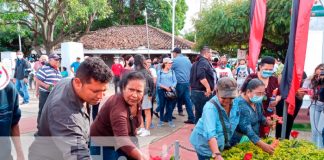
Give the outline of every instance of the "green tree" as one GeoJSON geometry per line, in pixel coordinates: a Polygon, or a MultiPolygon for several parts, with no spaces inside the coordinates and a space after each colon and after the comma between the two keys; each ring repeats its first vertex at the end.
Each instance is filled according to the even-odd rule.
{"type": "MultiPolygon", "coordinates": [[[[250,24],[249,23],[250,5],[250,1],[246,0],[235,0],[230,2],[216,1],[210,9],[204,11],[200,14],[199,19],[195,20],[195,26],[197,34],[197,49],[204,45],[208,45],[215,49],[225,53],[229,53],[235,57],[237,49],[246,49],[248,48],[250,24]]],[[[266,22],[264,36],[262,43],[262,53],[273,53],[283,59],[288,47],[289,37],[290,15],[291,1],[279,0],[267,0],[267,7],[266,22]]]]}
{"type": "Polygon", "coordinates": [[[52,0],[33,1],[29,0],[19,0],[15,1],[11,0],[6,1],[2,0],[1,5],[1,11],[0,22],[3,24],[16,24],[18,23],[27,27],[33,32],[33,45],[36,49],[40,38],[47,54],[53,53],[54,47],[65,40],[72,39],[76,39],[89,32],[92,24],[95,19],[103,19],[110,13],[111,9],[105,0],[52,0]]]}
{"type": "MultiPolygon", "coordinates": [[[[172,32],[172,5],[171,7],[172,1],[170,0],[108,0],[108,3],[112,6],[113,12],[111,15],[104,20],[95,21],[92,29],[105,28],[114,25],[141,25],[145,24],[145,19],[144,12],[146,7],[147,11],[148,19],[148,24],[161,29],[168,32],[172,32]]],[[[187,12],[188,7],[185,0],[177,0],[176,5],[175,28],[176,34],[179,34],[179,31],[184,27],[186,10],[187,12]]]]}

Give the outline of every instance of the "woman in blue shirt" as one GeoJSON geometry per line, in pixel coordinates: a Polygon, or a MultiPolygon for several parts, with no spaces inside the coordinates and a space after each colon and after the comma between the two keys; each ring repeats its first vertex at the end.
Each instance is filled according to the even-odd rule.
{"type": "Polygon", "coordinates": [[[232,106],[232,101],[237,95],[237,83],[233,78],[225,77],[220,79],[217,84],[217,94],[211,100],[207,101],[203,108],[202,117],[198,121],[190,137],[190,142],[194,147],[197,153],[199,160],[204,160],[212,158],[216,160],[223,160],[220,151],[221,151],[231,146],[229,142],[235,130],[235,129],[239,122],[240,113],[238,106],[232,106]]]}
{"type": "Polygon", "coordinates": [[[262,141],[259,136],[260,130],[260,125],[272,125],[271,120],[267,121],[263,114],[262,105],[263,98],[265,95],[265,87],[264,83],[260,80],[256,78],[252,79],[247,79],[243,85],[241,89],[242,94],[234,100],[233,106],[240,108],[240,119],[239,124],[231,140],[231,145],[234,145],[240,142],[243,135],[246,135],[252,142],[258,146],[264,151],[270,154],[274,152],[274,148],[270,145],[262,141]]]}
{"type": "Polygon", "coordinates": [[[176,99],[168,99],[165,95],[165,91],[169,91],[173,90],[170,88],[175,88],[177,83],[176,77],[174,72],[175,71],[171,70],[172,64],[172,60],[167,57],[163,59],[162,69],[158,71],[157,76],[157,93],[159,98],[159,102],[160,120],[157,127],[161,127],[163,124],[163,120],[168,121],[169,126],[171,127],[175,127],[175,125],[172,120],[172,112],[174,107],[176,103],[176,99]],[[166,113],[164,115],[164,113],[165,108],[166,109],[166,113]]]}

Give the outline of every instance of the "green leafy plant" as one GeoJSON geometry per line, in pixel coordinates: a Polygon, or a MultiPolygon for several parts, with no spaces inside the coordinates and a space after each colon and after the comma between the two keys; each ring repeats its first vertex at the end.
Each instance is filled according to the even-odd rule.
{"type": "MultiPolygon", "coordinates": [[[[315,160],[324,159],[324,151],[322,150],[317,149],[315,145],[314,145],[310,142],[302,140],[298,140],[298,144],[294,146],[297,140],[282,140],[281,142],[280,140],[278,147],[277,146],[273,155],[271,155],[263,151],[258,147],[251,142],[247,142],[240,144],[237,145],[228,150],[224,151],[222,154],[223,158],[227,160],[241,160],[245,157],[246,153],[252,153],[253,155],[253,159],[258,160],[293,160],[315,160]]],[[[268,138],[263,141],[269,144],[273,143],[273,138],[268,138]]]]}

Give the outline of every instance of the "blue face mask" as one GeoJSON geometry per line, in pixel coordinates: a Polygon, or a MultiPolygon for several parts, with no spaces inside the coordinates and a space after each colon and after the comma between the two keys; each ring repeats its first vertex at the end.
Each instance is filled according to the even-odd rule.
{"type": "Polygon", "coordinates": [[[258,103],[262,103],[263,97],[264,96],[258,96],[254,95],[251,99],[250,97],[250,101],[255,104],[258,103]]]}
{"type": "Polygon", "coordinates": [[[263,78],[268,78],[272,76],[274,72],[272,71],[274,70],[263,70],[262,73],[261,73],[263,78]]]}

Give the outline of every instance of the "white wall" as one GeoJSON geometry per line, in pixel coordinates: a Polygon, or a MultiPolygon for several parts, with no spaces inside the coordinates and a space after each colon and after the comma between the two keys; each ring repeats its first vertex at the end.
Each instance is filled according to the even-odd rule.
{"type": "Polygon", "coordinates": [[[13,78],[14,74],[15,66],[16,52],[1,52],[1,62],[2,64],[6,69],[7,70],[10,77],[13,78]]]}
{"type": "Polygon", "coordinates": [[[81,59],[81,63],[84,59],[84,50],[83,45],[82,43],[72,42],[66,42],[61,44],[61,58],[62,56],[61,66],[64,67],[62,66],[66,67],[69,74],[69,77],[74,76],[70,71],[70,65],[74,62],[75,62],[77,57],[80,57],[81,59]]]}
{"type": "Polygon", "coordinates": [[[316,67],[318,65],[324,62],[324,52],[323,48],[324,44],[324,31],[316,31],[310,30],[308,36],[307,48],[306,53],[306,58],[305,62],[304,71],[306,72],[307,76],[309,76],[313,74],[316,67]]]}

